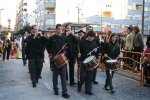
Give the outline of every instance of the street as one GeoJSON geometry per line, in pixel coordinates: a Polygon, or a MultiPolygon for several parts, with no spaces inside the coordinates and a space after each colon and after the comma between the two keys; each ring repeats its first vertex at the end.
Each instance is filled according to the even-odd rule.
{"type": "MultiPolygon", "coordinates": [[[[28,69],[27,65],[23,67],[22,60],[20,59],[10,59],[9,61],[5,60],[6,61],[0,61],[0,100],[66,100],[61,95],[61,89],[60,76],[59,79],[59,96],[54,95],[53,89],[52,78],[52,73],[50,70],[48,58],[46,58],[42,72],[42,79],[39,79],[39,83],[38,83],[36,88],[33,88],[31,82],[30,78],[30,74],[28,73],[28,69]]],[[[113,94],[106,90],[104,90],[105,76],[105,72],[100,72],[99,70],[97,74],[97,78],[96,80],[100,83],[97,85],[93,84],[93,88],[92,91],[94,95],[90,96],[90,95],[85,94],[83,85],[82,90],[80,93],[77,91],[77,87],[73,87],[69,85],[69,81],[67,82],[68,94],[70,94],[70,100],[149,100],[150,98],[150,88],[146,87],[138,87],[136,86],[139,82],[123,76],[121,76],[117,74],[114,75],[113,82],[114,88],[116,92],[113,94]]],[[[77,78],[75,74],[75,79],[77,79],[77,78]]],[[[76,70],[75,73],[76,74],[76,70]]]]}

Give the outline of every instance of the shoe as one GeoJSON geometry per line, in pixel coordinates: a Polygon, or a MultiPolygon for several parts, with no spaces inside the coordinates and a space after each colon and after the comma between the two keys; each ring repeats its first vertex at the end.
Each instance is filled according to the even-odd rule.
{"type": "Polygon", "coordinates": [[[35,88],[36,87],[36,83],[33,83],[33,87],[35,88]]]}
{"type": "Polygon", "coordinates": [[[98,84],[98,82],[97,81],[93,81],[94,84],[98,84]]]}
{"type": "Polygon", "coordinates": [[[70,86],[76,86],[76,85],[75,81],[74,83],[70,83],[70,86]]]}
{"type": "Polygon", "coordinates": [[[26,66],[26,64],[23,64],[23,66],[26,66]]]}
{"type": "Polygon", "coordinates": [[[115,91],[116,90],[111,90],[112,95],[115,91]]]}
{"type": "Polygon", "coordinates": [[[109,88],[107,87],[103,87],[106,89],[104,90],[109,90],[109,88]]]}
{"type": "Polygon", "coordinates": [[[67,94],[62,94],[62,97],[67,98],[69,98],[71,96],[69,95],[66,93],[67,94]]]}
{"type": "Polygon", "coordinates": [[[84,92],[89,95],[93,95],[93,93],[91,92],[84,92]]]}
{"type": "Polygon", "coordinates": [[[38,76],[38,78],[43,78],[40,76],[38,76]]]}
{"type": "Polygon", "coordinates": [[[55,90],[54,95],[59,95],[59,93],[60,92],[56,91],[55,90]]]}

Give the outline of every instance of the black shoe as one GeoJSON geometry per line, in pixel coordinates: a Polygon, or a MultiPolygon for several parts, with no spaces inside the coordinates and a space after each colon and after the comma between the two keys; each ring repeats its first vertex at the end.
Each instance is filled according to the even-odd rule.
{"type": "Polygon", "coordinates": [[[55,90],[54,95],[59,95],[59,93],[60,92],[56,91],[55,90]]]}
{"type": "Polygon", "coordinates": [[[35,88],[36,87],[36,83],[33,83],[33,87],[35,88]]]}
{"type": "Polygon", "coordinates": [[[23,66],[26,66],[26,64],[23,64],[23,66]]]}
{"type": "Polygon", "coordinates": [[[93,93],[91,92],[84,92],[89,95],[93,95],[93,93]]]}
{"type": "Polygon", "coordinates": [[[109,88],[107,87],[103,87],[106,89],[104,90],[109,90],[109,88]]]}
{"type": "Polygon", "coordinates": [[[98,84],[98,82],[97,81],[93,81],[94,84],[98,84]]]}
{"type": "Polygon", "coordinates": [[[38,78],[43,78],[40,76],[38,76],[38,78]]]}
{"type": "Polygon", "coordinates": [[[111,90],[112,95],[115,91],[116,90],[111,90]]]}
{"type": "Polygon", "coordinates": [[[76,85],[75,81],[74,83],[70,83],[70,86],[76,86],[76,85]]]}
{"type": "Polygon", "coordinates": [[[69,98],[71,96],[69,95],[66,93],[67,94],[62,94],[62,97],[67,98],[69,98]]]}

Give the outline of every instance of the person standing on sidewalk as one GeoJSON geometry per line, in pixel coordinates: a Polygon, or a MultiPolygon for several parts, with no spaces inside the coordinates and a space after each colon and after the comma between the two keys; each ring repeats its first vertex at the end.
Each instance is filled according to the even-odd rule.
{"type": "Polygon", "coordinates": [[[44,38],[38,33],[38,27],[37,25],[33,25],[32,28],[32,33],[33,31],[31,39],[27,44],[26,49],[26,53],[28,56],[29,63],[29,67],[31,79],[33,86],[34,87],[36,87],[36,83],[38,83],[38,77],[40,73],[40,69],[43,65],[43,62],[44,52],[42,44],[45,44],[42,42],[45,42],[44,38]]]}
{"type": "MultiPolygon", "coordinates": [[[[59,52],[60,50],[62,54],[65,50],[67,54],[67,52],[69,48],[69,42],[68,42],[66,37],[63,35],[62,34],[62,28],[61,24],[57,24],[56,27],[56,34],[50,37],[46,46],[47,51],[49,54],[50,59],[54,60],[53,59],[56,55],[57,57],[57,55],[59,52]],[[65,46],[66,42],[67,44],[68,47],[65,46]]],[[[60,73],[61,80],[62,90],[62,97],[67,98],[68,98],[71,96],[67,94],[66,80],[66,76],[67,64],[64,64],[62,67],[58,68],[54,62],[55,61],[51,62],[52,67],[53,71],[53,77],[52,82],[53,80],[53,85],[54,95],[59,95],[58,88],[58,73],[60,73]]]]}
{"type": "Polygon", "coordinates": [[[25,55],[26,43],[23,41],[27,38],[28,32],[26,31],[24,31],[23,35],[20,39],[20,49],[22,50],[22,54],[23,66],[25,66],[27,62],[25,61],[27,60],[25,55]]]}
{"type": "Polygon", "coordinates": [[[5,55],[7,51],[7,60],[9,60],[9,57],[11,46],[10,42],[11,44],[11,34],[12,33],[8,32],[8,35],[6,35],[3,45],[4,49],[3,56],[3,62],[5,59],[5,55]]]}

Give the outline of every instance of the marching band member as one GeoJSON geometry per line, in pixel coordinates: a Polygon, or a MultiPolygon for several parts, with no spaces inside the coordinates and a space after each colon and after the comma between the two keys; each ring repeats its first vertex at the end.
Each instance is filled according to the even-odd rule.
{"type": "Polygon", "coordinates": [[[69,54],[68,53],[69,65],[69,71],[70,85],[72,86],[76,85],[74,78],[74,66],[76,62],[76,58],[77,52],[76,48],[78,43],[78,38],[73,34],[75,33],[71,31],[71,26],[70,25],[66,25],[65,28],[65,33],[62,34],[65,35],[68,40],[68,41],[70,45],[69,54]]]}
{"type": "Polygon", "coordinates": [[[109,90],[108,85],[110,87],[111,93],[115,92],[112,84],[112,79],[114,74],[114,70],[113,72],[110,67],[112,66],[108,66],[105,62],[107,60],[110,58],[113,59],[119,58],[120,56],[120,48],[118,44],[117,38],[117,34],[113,33],[110,35],[109,41],[104,44],[102,48],[102,53],[104,56],[104,61],[106,69],[107,67],[106,72],[106,79],[104,88],[107,90],[109,90]]]}
{"type": "MultiPolygon", "coordinates": [[[[67,48],[68,47],[64,46],[66,42],[68,46],[69,45],[67,39],[63,34],[62,36],[62,28],[61,24],[57,24],[56,27],[56,34],[50,37],[46,46],[47,52],[48,50],[49,56],[52,60],[63,47],[64,51],[66,48],[66,53],[68,48],[69,49],[69,47],[67,48]]],[[[54,93],[55,95],[59,95],[58,88],[58,73],[60,72],[61,79],[62,91],[62,97],[67,98],[68,98],[71,96],[67,94],[66,80],[66,76],[67,64],[64,64],[62,67],[58,68],[54,62],[52,63],[51,61],[53,71],[53,80],[52,78],[53,83],[53,87],[54,93]]]]}
{"type": "MultiPolygon", "coordinates": [[[[87,35],[87,34],[89,31],[93,31],[93,27],[92,26],[88,26],[86,32],[84,36],[82,36],[81,40],[82,40],[86,39],[87,35]]],[[[94,69],[94,72],[92,81],[94,84],[98,84],[98,82],[96,80],[97,69],[98,68],[94,69]]],[[[96,46],[100,46],[99,38],[96,36],[95,35],[93,41],[98,45],[96,46]]],[[[96,56],[97,60],[98,58],[98,53],[96,56]]],[[[100,49],[97,50],[100,51],[100,49]]]]}
{"type": "MultiPolygon", "coordinates": [[[[97,45],[93,40],[95,36],[95,32],[93,31],[89,31],[86,36],[86,39],[82,40],[79,44],[80,52],[78,54],[79,59],[81,56],[81,61],[82,61],[86,58],[89,56],[87,54],[91,51],[93,51],[93,54],[96,55],[97,49],[97,45]]],[[[80,93],[83,84],[85,81],[85,93],[91,95],[93,95],[92,90],[92,80],[94,72],[94,70],[87,70],[85,64],[84,66],[82,62],[80,70],[80,81],[78,81],[78,90],[80,93]]]]}

